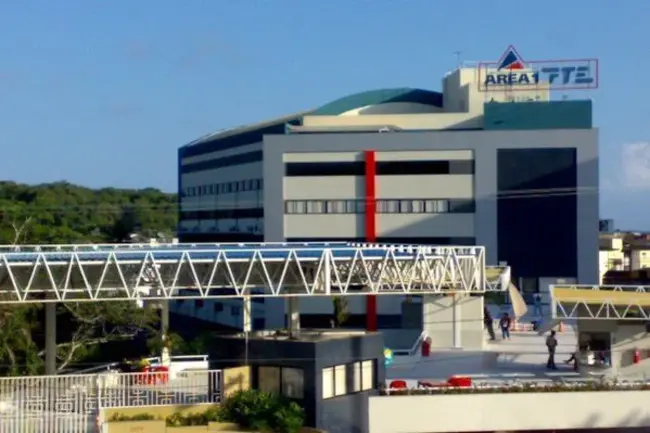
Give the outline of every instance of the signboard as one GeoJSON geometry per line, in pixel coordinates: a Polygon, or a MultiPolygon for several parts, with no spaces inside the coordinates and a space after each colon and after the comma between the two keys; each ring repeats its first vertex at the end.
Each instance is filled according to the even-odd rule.
{"type": "Polygon", "coordinates": [[[598,59],[573,59],[524,61],[513,45],[508,48],[497,62],[481,62],[478,67],[479,75],[479,91],[485,92],[496,91],[529,91],[536,88],[545,88],[551,90],[579,90],[596,89],[598,85],[598,59]]]}

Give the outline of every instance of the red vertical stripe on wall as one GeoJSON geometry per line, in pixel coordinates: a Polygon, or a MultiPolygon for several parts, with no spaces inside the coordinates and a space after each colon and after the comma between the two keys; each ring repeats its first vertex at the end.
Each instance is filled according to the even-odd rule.
{"type": "MultiPolygon", "coordinates": [[[[376,242],[376,151],[368,149],[365,153],[365,238],[367,242],[376,242]]],[[[377,331],[377,300],[375,295],[368,295],[366,298],[366,327],[367,331],[377,331]]]]}

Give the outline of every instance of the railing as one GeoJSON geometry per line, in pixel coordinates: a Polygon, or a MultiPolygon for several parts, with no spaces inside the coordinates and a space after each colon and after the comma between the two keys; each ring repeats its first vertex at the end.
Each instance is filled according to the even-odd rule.
{"type": "MultiPolygon", "coordinates": [[[[184,367],[191,367],[191,364],[203,367],[193,369],[208,370],[208,355],[180,355],[170,357],[172,369],[174,369],[174,365],[181,367],[174,370],[179,371],[189,369],[184,367]]],[[[88,374],[108,372],[108,371],[115,370],[121,363],[117,362],[113,362],[85,369],[65,372],[68,374],[88,374]]],[[[144,358],[153,367],[162,365],[162,360],[160,356],[156,357],[144,358]]]]}
{"type": "Polygon", "coordinates": [[[98,419],[100,409],[149,406],[210,404],[220,402],[222,394],[222,372],[219,370],[185,371],[173,378],[166,372],[138,373],[116,373],[108,372],[99,374],[0,378],[0,433],[28,432],[61,432],[72,433],[92,431],[98,419]]]}

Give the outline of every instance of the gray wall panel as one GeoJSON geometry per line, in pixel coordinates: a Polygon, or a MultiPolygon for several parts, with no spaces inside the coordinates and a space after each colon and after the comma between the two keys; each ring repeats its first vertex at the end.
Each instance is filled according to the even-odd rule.
{"type": "Polygon", "coordinates": [[[383,176],[379,175],[376,181],[376,199],[384,198],[388,199],[403,198],[473,198],[473,175],[399,175],[383,176]]]}

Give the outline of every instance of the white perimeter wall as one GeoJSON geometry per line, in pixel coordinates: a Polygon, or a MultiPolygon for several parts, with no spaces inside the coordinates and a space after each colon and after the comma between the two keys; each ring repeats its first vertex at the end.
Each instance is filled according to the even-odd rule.
{"type": "Polygon", "coordinates": [[[631,427],[650,427],[650,391],[613,391],[606,392],[530,393],[415,396],[378,396],[369,398],[369,432],[374,433],[392,433],[471,432],[531,430],[631,427]]]}

